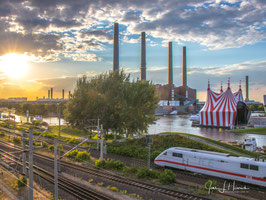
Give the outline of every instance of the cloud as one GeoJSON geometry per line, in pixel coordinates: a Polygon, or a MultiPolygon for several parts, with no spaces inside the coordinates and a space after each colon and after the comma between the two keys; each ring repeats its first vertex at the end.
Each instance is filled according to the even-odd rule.
{"type": "MultiPolygon", "coordinates": [[[[92,58],[92,56],[83,56],[90,51],[95,51],[104,50],[108,44],[112,44],[112,24],[119,21],[123,26],[120,33],[125,42],[136,44],[137,40],[134,36],[142,31],[144,31],[152,37],[156,39],[177,41],[178,43],[191,42],[195,42],[204,46],[210,49],[220,49],[241,47],[245,45],[257,43],[265,38],[265,23],[266,5],[265,1],[259,0],[194,0],[182,1],[170,0],[166,1],[154,0],[149,0],[145,1],[139,0],[133,1],[127,0],[71,1],[67,0],[53,1],[49,0],[45,1],[41,0],[17,1],[2,0],[0,3],[0,42],[3,47],[0,51],[0,56],[8,51],[27,52],[39,58],[40,61],[54,61],[59,60],[63,57],[71,58],[76,61],[97,61],[102,58],[92,58]],[[77,58],[79,53],[83,58],[77,58]]],[[[151,44],[155,45],[158,43],[154,42],[151,44]]]]}

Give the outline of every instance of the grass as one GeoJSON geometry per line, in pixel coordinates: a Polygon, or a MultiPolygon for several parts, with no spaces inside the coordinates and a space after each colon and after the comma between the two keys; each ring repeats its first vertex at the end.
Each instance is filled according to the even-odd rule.
{"type": "MultiPolygon", "coordinates": [[[[89,135],[89,133],[79,129],[70,127],[70,126],[65,125],[61,125],[61,132],[60,132],[62,136],[65,136],[73,138],[77,138],[87,136],[89,135]]],[[[49,131],[50,131],[56,135],[58,135],[59,130],[59,126],[55,125],[51,126],[49,126],[49,131]]]]}
{"type": "Polygon", "coordinates": [[[260,128],[256,128],[240,129],[234,129],[229,131],[229,132],[240,133],[246,133],[261,134],[266,135],[266,127],[262,127],[260,128]]]}
{"type": "MultiPolygon", "coordinates": [[[[209,141],[210,142],[218,145],[235,151],[241,153],[245,154],[252,157],[257,157],[262,156],[262,154],[254,152],[249,151],[229,144],[218,141],[208,138],[200,136],[184,133],[176,132],[175,132],[167,132],[163,133],[160,134],[177,134],[186,135],[190,136],[197,137],[206,141],[209,141]]],[[[232,154],[231,152],[230,154],[232,154]]]]}

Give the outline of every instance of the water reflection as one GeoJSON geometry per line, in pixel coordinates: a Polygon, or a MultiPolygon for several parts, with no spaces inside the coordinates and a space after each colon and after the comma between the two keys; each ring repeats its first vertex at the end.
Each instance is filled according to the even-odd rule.
{"type": "Polygon", "coordinates": [[[263,147],[261,146],[266,145],[266,135],[252,134],[237,134],[228,132],[226,129],[206,128],[193,127],[191,126],[192,122],[189,120],[189,116],[175,115],[171,115],[173,116],[166,116],[158,117],[158,119],[155,124],[151,125],[150,126],[148,130],[149,135],[150,134],[156,134],[162,132],[183,132],[206,137],[217,140],[230,141],[243,141],[243,137],[246,136],[251,136],[256,138],[258,146],[263,147]]]}

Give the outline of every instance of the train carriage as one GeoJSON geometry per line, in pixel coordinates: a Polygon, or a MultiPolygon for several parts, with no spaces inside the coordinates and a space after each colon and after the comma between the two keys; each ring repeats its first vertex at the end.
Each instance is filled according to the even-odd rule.
{"type": "Polygon", "coordinates": [[[206,151],[186,148],[173,147],[166,150],[161,153],[154,161],[155,164],[161,166],[181,169],[213,176],[244,182],[262,186],[266,187],[266,162],[263,160],[257,160],[253,158],[239,157],[233,156],[229,154],[213,152],[206,151]]]}

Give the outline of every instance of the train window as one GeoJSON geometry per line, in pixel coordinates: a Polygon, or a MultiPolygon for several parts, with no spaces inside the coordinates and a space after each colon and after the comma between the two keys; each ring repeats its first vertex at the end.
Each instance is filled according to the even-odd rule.
{"type": "Polygon", "coordinates": [[[179,158],[183,158],[183,154],[178,153],[177,155],[179,158]]]}
{"type": "Polygon", "coordinates": [[[176,157],[183,158],[183,154],[173,152],[172,155],[174,157],[176,157]]]}
{"type": "Polygon", "coordinates": [[[259,167],[256,165],[250,165],[250,169],[253,170],[259,171],[259,167]]]}
{"type": "Polygon", "coordinates": [[[240,163],[240,167],[245,169],[249,169],[249,165],[248,164],[240,163]]]}
{"type": "Polygon", "coordinates": [[[164,152],[163,155],[167,155],[167,152],[164,152]]]}
{"type": "Polygon", "coordinates": [[[222,162],[226,162],[223,160],[219,161],[222,162]]]}

